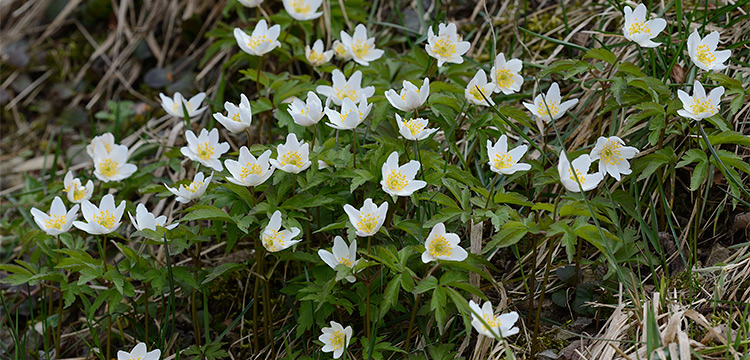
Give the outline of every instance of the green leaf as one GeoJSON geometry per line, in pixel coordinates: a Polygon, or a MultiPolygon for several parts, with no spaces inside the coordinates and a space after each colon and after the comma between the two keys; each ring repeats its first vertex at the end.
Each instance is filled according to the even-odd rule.
{"type": "Polygon", "coordinates": [[[594,48],[596,49],[591,49],[587,51],[583,57],[585,59],[596,59],[604,61],[612,65],[614,65],[617,60],[617,56],[609,50],[602,48],[594,48]]]}
{"type": "Polygon", "coordinates": [[[380,306],[380,313],[379,317],[383,318],[394,304],[398,301],[398,297],[399,293],[401,277],[403,274],[392,278],[387,285],[383,294],[383,298],[382,302],[380,306]]]}
{"type": "Polygon", "coordinates": [[[513,245],[522,239],[529,231],[528,227],[520,221],[509,221],[504,224],[502,228],[485,247],[481,253],[487,253],[497,247],[504,248],[513,245]]]}
{"type": "Polygon", "coordinates": [[[213,268],[206,278],[200,283],[203,285],[210,283],[219,277],[226,273],[234,271],[243,267],[243,264],[231,263],[226,263],[213,268]]]}
{"type": "Polygon", "coordinates": [[[577,237],[573,231],[568,224],[562,221],[558,221],[550,226],[550,230],[549,230],[547,235],[551,237],[557,235],[561,235],[561,244],[565,247],[568,261],[572,263],[576,252],[577,237]]]}
{"type": "Polygon", "coordinates": [[[532,207],[534,204],[527,199],[524,195],[514,192],[507,192],[509,193],[501,192],[497,192],[493,199],[495,203],[504,204],[511,204],[529,207],[532,207]]]}
{"type": "Polygon", "coordinates": [[[734,131],[723,131],[712,135],[708,135],[709,140],[711,144],[715,146],[721,144],[733,144],[745,146],[750,146],[750,136],[744,135],[734,131]]]}
{"type": "Polygon", "coordinates": [[[415,288],[414,291],[415,294],[420,294],[433,289],[437,286],[438,282],[437,278],[433,277],[435,276],[430,275],[425,278],[421,281],[419,283],[415,288]]]}
{"type": "Polygon", "coordinates": [[[183,217],[182,220],[184,222],[195,220],[221,220],[230,222],[234,223],[234,219],[221,209],[212,206],[204,205],[195,205],[185,210],[190,213],[183,217]]]}

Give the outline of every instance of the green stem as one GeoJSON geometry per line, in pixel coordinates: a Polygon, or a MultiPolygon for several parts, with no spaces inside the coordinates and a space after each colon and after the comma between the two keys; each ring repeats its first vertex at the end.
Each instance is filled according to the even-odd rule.
{"type": "Polygon", "coordinates": [[[356,128],[354,128],[353,131],[353,143],[354,147],[353,158],[353,164],[355,170],[357,168],[356,161],[356,156],[358,151],[357,147],[357,137],[356,128]]]}
{"type": "Polygon", "coordinates": [[[498,179],[500,174],[498,173],[497,173],[493,180],[488,196],[487,201],[484,208],[486,210],[488,207],[492,197],[492,193],[493,193],[496,182],[498,179]]]}

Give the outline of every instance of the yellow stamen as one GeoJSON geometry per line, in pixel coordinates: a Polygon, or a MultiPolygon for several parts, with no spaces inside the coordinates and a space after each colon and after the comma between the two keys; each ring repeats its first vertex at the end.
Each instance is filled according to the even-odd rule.
{"type": "Polygon", "coordinates": [[[66,221],[67,220],[66,215],[50,215],[50,218],[46,221],[45,222],[46,227],[49,229],[56,229],[60,230],[65,225],[66,221]]]}
{"type": "Polygon", "coordinates": [[[456,44],[451,41],[445,36],[442,36],[437,38],[433,47],[433,51],[442,57],[449,57],[453,56],[456,52],[456,44]]]}
{"type": "Polygon", "coordinates": [[[330,339],[331,344],[334,348],[334,350],[337,350],[343,347],[344,347],[345,341],[345,334],[342,332],[337,330],[332,333],[330,339]]]}
{"type": "Polygon", "coordinates": [[[375,229],[378,221],[380,217],[373,213],[367,214],[361,214],[357,223],[356,226],[358,230],[368,233],[372,233],[375,229]]]}
{"type": "Polygon", "coordinates": [[[288,151],[281,156],[281,160],[280,162],[282,166],[288,164],[294,165],[295,166],[299,168],[303,165],[304,162],[302,160],[300,153],[299,153],[295,151],[288,151]]]}
{"type": "Polygon", "coordinates": [[[213,147],[211,143],[207,141],[198,145],[196,149],[196,152],[199,158],[203,160],[208,160],[214,153],[215,148],[213,147]]]}
{"type": "Polygon", "coordinates": [[[692,97],[694,102],[690,107],[693,113],[697,115],[702,115],[700,114],[707,113],[712,114],[716,113],[716,109],[714,105],[709,100],[704,97],[700,98],[696,97],[692,97]]]}
{"type": "Polygon", "coordinates": [[[103,176],[107,177],[111,177],[119,173],[119,164],[111,159],[107,158],[99,162],[98,167],[99,167],[99,171],[103,176]]]}
{"type": "Polygon", "coordinates": [[[250,175],[253,174],[260,176],[263,170],[261,166],[256,164],[249,163],[245,165],[247,166],[242,166],[241,170],[241,174],[242,178],[245,178],[250,175]]]}
{"type": "Polygon", "coordinates": [[[642,22],[634,22],[629,28],[628,30],[630,35],[632,35],[640,33],[646,33],[651,34],[651,30],[649,26],[646,23],[642,22]]]}
{"type": "Polygon", "coordinates": [[[451,245],[447,239],[443,236],[438,235],[433,238],[429,245],[428,251],[430,255],[437,258],[440,257],[449,257],[452,253],[453,249],[451,245]]]}
{"type": "Polygon", "coordinates": [[[401,172],[397,170],[391,169],[385,184],[391,189],[397,191],[401,191],[409,183],[401,172]]]}
{"type": "Polygon", "coordinates": [[[620,143],[615,140],[608,140],[604,146],[602,152],[601,161],[610,166],[614,166],[620,163],[623,159],[621,152],[622,147],[620,143]]]}
{"type": "Polygon", "coordinates": [[[547,101],[545,106],[545,101],[541,101],[537,103],[537,111],[540,116],[548,115],[552,117],[556,116],[559,112],[559,105],[558,101],[547,101]],[[547,108],[550,108],[548,113],[547,108]]]}
{"type": "Polygon", "coordinates": [[[711,65],[716,59],[715,55],[712,53],[708,46],[704,44],[702,45],[697,46],[697,59],[702,63],[707,66],[711,66],[711,65]]]}
{"type": "Polygon", "coordinates": [[[114,215],[109,212],[109,210],[103,210],[93,217],[93,222],[97,223],[102,226],[106,228],[110,228],[115,225],[115,220],[114,215]]]}
{"type": "Polygon", "coordinates": [[[512,78],[513,74],[509,70],[505,68],[500,68],[502,69],[497,69],[495,73],[495,77],[497,85],[501,87],[506,88],[510,87],[513,83],[512,78]]]}
{"type": "Polygon", "coordinates": [[[356,40],[352,45],[352,51],[356,57],[361,58],[362,58],[367,55],[371,52],[371,47],[366,40],[356,40]]]}
{"type": "Polygon", "coordinates": [[[506,169],[511,167],[514,163],[514,162],[512,158],[507,151],[503,153],[497,153],[494,158],[493,163],[494,167],[498,169],[506,169]]]}

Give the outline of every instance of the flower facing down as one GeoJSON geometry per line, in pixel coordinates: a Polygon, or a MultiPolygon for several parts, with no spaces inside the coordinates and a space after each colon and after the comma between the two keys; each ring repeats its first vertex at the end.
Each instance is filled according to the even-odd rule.
{"type": "Polygon", "coordinates": [[[332,45],[333,50],[336,57],[342,60],[348,60],[352,58],[352,56],[344,45],[339,40],[335,40],[332,45]]]}
{"type": "Polygon", "coordinates": [[[495,105],[491,97],[496,88],[495,84],[487,81],[487,78],[484,70],[480,69],[469,82],[465,91],[465,97],[471,104],[486,106],[495,105]],[[485,99],[489,100],[489,105],[485,99]]]}
{"type": "Polygon", "coordinates": [[[317,124],[321,120],[325,113],[324,114],[322,103],[318,96],[313,91],[308,91],[306,102],[296,98],[293,99],[287,110],[296,124],[307,127],[317,124]]]}
{"type": "Polygon", "coordinates": [[[298,141],[294,132],[287,135],[285,144],[278,145],[277,150],[277,159],[271,159],[269,160],[272,165],[278,169],[288,173],[293,173],[295,174],[305,170],[311,165],[311,161],[309,159],[309,145],[310,144],[298,141]]]}
{"type": "Polygon", "coordinates": [[[148,352],[147,351],[146,344],[142,343],[138,343],[129,353],[124,351],[118,351],[117,356],[117,360],[159,360],[161,356],[161,351],[158,349],[148,352]]]}
{"type": "Polygon", "coordinates": [[[280,33],[280,25],[275,25],[269,28],[265,20],[266,19],[261,19],[257,24],[251,35],[247,35],[241,28],[235,28],[233,33],[239,47],[245,52],[251,55],[261,56],[271,51],[275,48],[281,46],[280,42],[277,40],[280,33]]]}
{"type": "Polygon", "coordinates": [[[345,98],[342,103],[341,112],[328,108],[324,109],[328,119],[326,125],[341,130],[352,130],[362,123],[369,114],[373,104],[368,104],[367,99],[363,97],[358,106],[351,100],[346,98],[345,98]]]}
{"type": "Polygon", "coordinates": [[[213,114],[214,119],[220,123],[228,130],[233,133],[239,133],[250,127],[252,120],[252,112],[250,102],[244,94],[241,94],[241,101],[239,106],[229,102],[225,102],[224,107],[227,112],[226,116],[218,112],[213,114]]]}
{"type": "Polygon", "coordinates": [[[351,223],[355,228],[357,235],[363,237],[372,236],[376,234],[384,223],[388,208],[388,203],[386,202],[377,207],[369,197],[364,202],[363,207],[359,210],[348,204],[344,204],[344,210],[348,216],[351,223]]]}
{"type": "MultiPolygon", "coordinates": [[[[352,269],[356,266],[359,261],[356,258],[357,243],[355,238],[352,242],[351,246],[347,246],[345,241],[339,236],[334,237],[334,244],[331,252],[321,249],[318,252],[321,259],[329,266],[334,269],[340,264],[352,269]]],[[[350,275],[344,278],[349,282],[352,283],[356,281],[356,277],[354,275],[350,275]]]]}
{"type": "Polygon", "coordinates": [[[353,36],[351,36],[342,30],[340,33],[341,38],[341,42],[354,61],[363,66],[368,66],[370,61],[378,60],[384,53],[384,51],[375,48],[375,37],[369,38],[367,36],[367,30],[364,24],[358,24],[355,28],[353,36]]]}
{"type": "Polygon", "coordinates": [[[584,192],[596,188],[603,178],[603,174],[599,172],[591,174],[587,174],[592,161],[589,155],[585,154],[580,156],[571,162],[569,162],[564,152],[561,150],[558,166],[558,170],[561,182],[568,191],[575,192],[581,192],[581,187],[584,192]],[[578,184],[580,181],[580,189],[578,184]]]}
{"type": "Polygon", "coordinates": [[[617,180],[621,180],[621,175],[627,175],[631,173],[630,164],[626,159],[631,159],[640,151],[634,147],[626,146],[623,140],[617,136],[613,136],[608,138],[604,137],[599,137],[594,148],[592,150],[590,156],[590,160],[599,160],[599,171],[602,175],[609,174],[617,180]]]}
{"type": "Polygon", "coordinates": [[[413,192],[425,187],[427,183],[424,181],[414,179],[421,166],[419,161],[413,160],[403,165],[399,166],[398,161],[398,152],[394,151],[389,156],[386,161],[382,166],[382,174],[383,178],[381,181],[382,189],[387,193],[394,196],[410,196],[413,192]]]}
{"type": "Polygon", "coordinates": [[[187,203],[200,197],[206,190],[212,179],[213,173],[206,178],[202,172],[196,173],[192,182],[187,186],[180,184],[179,189],[170,187],[165,184],[165,187],[177,197],[176,200],[181,203],[187,203]]]}
{"type": "Polygon", "coordinates": [[[272,215],[268,224],[262,234],[261,238],[263,246],[270,252],[277,252],[285,249],[301,241],[302,240],[291,240],[295,237],[300,234],[300,229],[292,226],[291,230],[281,230],[281,212],[277,210],[272,215]]]}
{"type": "Polygon", "coordinates": [[[86,146],[86,151],[90,158],[94,159],[94,151],[97,143],[102,144],[107,152],[111,151],[115,144],[115,140],[113,134],[108,132],[101,135],[97,136],[92,139],[90,144],[86,146]]]}
{"type": "Polygon", "coordinates": [[[182,154],[192,160],[200,163],[216,171],[221,171],[223,168],[219,157],[231,148],[227,142],[219,143],[219,136],[218,129],[214,128],[210,132],[203,128],[197,138],[194,132],[189,129],[186,133],[187,146],[180,148],[182,154]]]}
{"type": "Polygon", "coordinates": [[[420,88],[418,88],[410,82],[405,80],[403,82],[403,87],[399,95],[395,90],[390,89],[385,92],[385,96],[391,105],[399,110],[407,112],[420,108],[428,98],[430,89],[429,84],[429,79],[425,78],[420,88]]]}
{"type": "Polygon", "coordinates": [[[707,71],[722,71],[728,67],[723,63],[732,55],[730,50],[715,51],[719,40],[719,31],[713,31],[702,40],[696,29],[689,36],[687,42],[688,53],[694,64],[700,68],[707,71]]]}
{"type": "Polygon", "coordinates": [[[305,45],[305,56],[310,65],[315,66],[320,66],[325,64],[330,61],[334,54],[334,50],[324,51],[324,47],[323,42],[320,38],[313,43],[312,49],[309,45],[305,45]]]}
{"type": "Polygon", "coordinates": [[[235,184],[243,186],[257,186],[265,182],[274,172],[274,168],[269,161],[271,155],[271,151],[267,150],[260,155],[257,159],[250,152],[246,146],[241,146],[239,153],[239,157],[238,161],[232,160],[225,160],[224,164],[229,172],[231,173],[232,177],[227,177],[226,180],[235,184]]]}
{"type": "Polygon", "coordinates": [[[425,139],[438,130],[437,128],[426,128],[428,124],[428,120],[421,118],[413,118],[408,120],[404,120],[396,113],[396,121],[399,129],[399,133],[406,139],[416,141],[425,139]]]}
{"type": "Polygon", "coordinates": [[[683,109],[677,111],[680,116],[696,120],[701,120],[705,118],[710,117],[718,113],[721,97],[724,93],[725,89],[721,86],[714,88],[707,96],[704,88],[700,82],[696,80],[693,87],[693,96],[690,96],[685,92],[679,89],[677,91],[678,96],[683,105],[683,109]]]}
{"type": "Polygon", "coordinates": [[[86,184],[86,187],[82,186],[81,182],[78,178],[74,178],[72,171],[68,171],[64,178],[64,189],[63,191],[66,195],[69,201],[75,203],[80,203],[86,200],[90,199],[93,193],[94,186],[93,181],[89,180],[86,184]]]}
{"type": "Polygon", "coordinates": [[[301,21],[311,20],[320,17],[323,13],[317,11],[322,3],[322,0],[283,0],[283,6],[290,16],[296,20],[301,21]]]}
{"type": "Polygon", "coordinates": [[[628,6],[624,6],[624,20],[623,33],[626,39],[638,43],[640,46],[652,48],[661,45],[661,43],[656,43],[651,40],[663,31],[666,26],[666,20],[659,18],[646,21],[647,11],[645,4],[640,4],[633,10],[628,6]]]}
{"type": "Polygon", "coordinates": [[[473,300],[469,300],[469,306],[472,311],[472,325],[479,333],[488,337],[495,338],[499,336],[503,338],[519,333],[519,328],[514,326],[519,317],[516,312],[512,312],[495,316],[491,302],[485,302],[481,308],[473,300]],[[479,318],[483,319],[485,324],[479,318]]]}
{"type": "Polygon", "coordinates": [[[98,179],[104,182],[116,181],[120,181],[129,177],[138,170],[136,165],[127,163],[129,157],[128,152],[128,147],[124,145],[113,145],[112,150],[108,152],[103,143],[97,143],[95,147],[93,160],[95,169],[94,174],[98,179]]]}
{"type": "Polygon", "coordinates": [[[82,212],[86,222],[78,221],[74,221],[73,225],[77,228],[93,235],[102,234],[107,234],[115,231],[121,226],[121,219],[125,209],[126,204],[124,200],[116,207],[113,195],[107,194],[102,198],[98,207],[87,200],[82,203],[82,212]]]}
{"type": "Polygon", "coordinates": [[[424,47],[427,53],[438,61],[438,68],[446,62],[460,64],[464,61],[462,57],[469,49],[471,45],[468,41],[460,41],[458,37],[456,25],[453,23],[446,25],[442,23],[438,25],[438,36],[434,34],[432,27],[428,28],[428,44],[424,47]]]}
{"type": "Polygon", "coordinates": [[[490,76],[492,81],[495,85],[495,92],[502,92],[507,95],[520,91],[522,85],[524,80],[520,73],[523,65],[520,59],[510,59],[507,62],[503,53],[498,53],[493,66],[490,71],[490,76]]]}
{"type": "Polygon", "coordinates": [[[167,216],[163,215],[157,217],[152,213],[148,211],[144,204],[137,204],[136,210],[136,214],[135,218],[129,211],[128,214],[132,224],[138,231],[142,231],[144,229],[156,230],[156,226],[161,226],[166,228],[170,230],[178,226],[178,224],[165,225],[167,220],[167,216]]]}
{"type": "Polygon", "coordinates": [[[209,107],[206,107],[199,108],[206,96],[205,92],[201,92],[194,96],[187,101],[180,92],[176,92],[172,99],[160,92],[161,103],[162,107],[168,114],[179,118],[183,118],[185,114],[183,108],[187,110],[188,117],[192,118],[201,114],[209,107]]]}
{"type": "Polygon", "coordinates": [[[73,222],[77,216],[77,212],[79,208],[78,204],[72,206],[68,212],[61,198],[56,196],[52,201],[49,214],[43,212],[36,208],[31,208],[31,213],[35,221],[42,231],[43,231],[49,235],[54,236],[69,231],[73,224],[73,222]]]}
{"type": "Polygon", "coordinates": [[[237,0],[240,4],[246,7],[251,8],[257,7],[264,1],[262,0],[237,0]]]}
{"type": "Polygon", "coordinates": [[[318,338],[324,345],[322,349],[323,352],[333,352],[333,357],[337,359],[342,355],[348,346],[353,334],[353,330],[351,326],[344,327],[340,324],[334,321],[330,322],[331,327],[322,328],[322,334],[318,338]]]}
{"type": "Polygon", "coordinates": [[[579,99],[572,99],[561,103],[561,98],[559,86],[556,82],[551,84],[547,92],[546,96],[539,94],[536,96],[533,104],[523,103],[523,104],[532,114],[548,123],[553,119],[557,119],[563,116],[565,112],[577,103],[579,99]]]}
{"type": "Polygon", "coordinates": [[[432,229],[425,242],[425,250],[422,254],[421,260],[425,263],[438,260],[463,261],[468,257],[468,253],[464,249],[459,246],[460,239],[456,233],[447,233],[444,225],[442,222],[435,225],[432,229]]]}
{"type": "Polygon", "coordinates": [[[507,141],[507,136],[502,134],[498,141],[493,145],[491,141],[487,139],[487,152],[491,169],[493,171],[499,174],[509,175],[519,171],[526,171],[531,169],[531,165],[524,163],[518,163],[518,162],[528,149],[528,145],[521,145],[509,151],[507,141]]]}
{"type": "Polygon", "coordinates": [[[341,106],[344,99],[347,98],[354,102],[359,102],[362,97],[367,98],[373,96],[375,90],[374,86],[370,86],[363,88],[361,87],[362,75],[361,71],[358,70],[353,73],[351,77],[347,80],[342,72],[335,68],[332,73],[332,86],[323,85],[317,86],[316,91],[318,93],[329,98],[336,105],[341,106]]]}

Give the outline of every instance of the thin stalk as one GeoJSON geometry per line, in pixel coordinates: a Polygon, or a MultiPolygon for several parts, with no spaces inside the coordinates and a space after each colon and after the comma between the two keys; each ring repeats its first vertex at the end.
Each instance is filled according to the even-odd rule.
{"type": "MultiPolygon", "coordinates": [[[[109,308],[107,312],[106,346],[106,353],[107,359],[111,359],[110,355],[111,353],[111,328],[112,326],[111,321],[111,317],[109,314],[109,308]]],[[[107,272],[107,267],[106,244],[106,235],[102,236],[104,244],[98,242],[99,247],[100,255],[103,261],[104,274],[107,272]]],[[[105,279],[104,284],[108,289],[109,283],[105,279]]]]}
{"type": "Polygon", "coordinates": [[[314,151],[314,148],[317,136],[317,124],[313,124],[313,137],[311,143],[310,150],[311,152],[314,151]]]}
{"type": "Polygon", "coordinates": [[[353,143],[354,147],[353,158],[353,164],[355,170],[357,168],[356,161],[356,156],[358,151],[357,146],[357,137],[356,128],[354,128],[353,131],[353,143]]]}
{"type": "MultiPolygon", "coordinates": [[[[405,342],[405,351],[408,353],[410,346],[410,342],[413,330],[413,327],[415,319],[416,313],[419,307],[419,303],[421,299],[421,292],[415,299],[415,301],[410,319],[405,342]]],[[[441,265],[438,263],[428,270],[423,279],[427,277],[436,269],[441,265]]]]}
{"type": "Polygon", "coordinates": [[[534,358],[534,355],[537,350],[538,333],[539,329],[541,314],[546,288],[547,283],[549,276],[551,265],[552,251],[553,253],[552,241],[550,238],[548,241],[548,252],[546,261],[545,272],[542,284],[541,285],[541,291],[540,298],[538,302],[533,334],[532,341],[531,354],[531,358],[534,358]]]}
{"type": "MultiPolygon", "coordinates": [[[[57,341],[55,345],[56,354],[59,358],[60,355],[61,331],[62,316],[63,304],[63,295],[62,290],[60,287],[59,292],[60,297],[58,307],[58,319],[56,334],[57,341]]],[[[56,235],[58,250],[62,250],[62,244],[59,235],[57,237],[56,235]]],[[[56,263],[59,264],[60,262],[60,256],[59,251],[56,255],[56,263]]]]}
{"type": "Polygon", "coordinates": [[[498,179],[500,174],[498,173],[497,173],[493,180],[487,199],[487,201],[484,208],[485,210],[488,208],[490,201],[492,197],[492,193],[493,193],[496,182],[498,179]]]}

